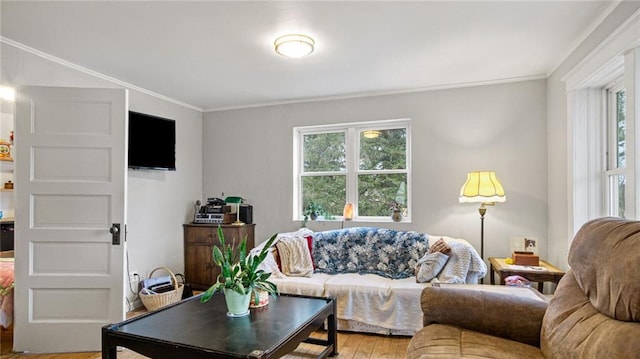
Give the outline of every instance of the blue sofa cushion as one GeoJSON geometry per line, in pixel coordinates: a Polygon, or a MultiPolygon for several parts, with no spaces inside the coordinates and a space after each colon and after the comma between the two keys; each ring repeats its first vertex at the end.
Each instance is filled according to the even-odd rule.
{"type": "Polygon", "coordinates": [[[368,227],[356,227],[346,229],[315,232],[313,236],[313,259],[316,266],[315,272],[331,274],[348,273],[374,274],[393,279],[407,278],[415,274],[414,269],[418,261],[429,249],[427,234],[410,231],[398,231],[389,229],[368,227]]]}

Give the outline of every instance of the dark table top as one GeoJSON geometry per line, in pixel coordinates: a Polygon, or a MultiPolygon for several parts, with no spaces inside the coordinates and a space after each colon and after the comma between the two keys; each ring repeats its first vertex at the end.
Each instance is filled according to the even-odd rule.
{"type": "Polygon", "coordinates": [[[330,299],[282,295],[269,298],[269,306],[251,310],[249,315],[242,317],[228,317],[223,294],[215,294],[208,303],[200,303],[200,296],[196,296],[175,305],[131,319],[121,323],[109,326],[109,332],[147,338],[152,341],[179,343],[183,345],[244,357],[255,350],[270,351],[310,322],[321,312],[331,305],[330,299]]]}

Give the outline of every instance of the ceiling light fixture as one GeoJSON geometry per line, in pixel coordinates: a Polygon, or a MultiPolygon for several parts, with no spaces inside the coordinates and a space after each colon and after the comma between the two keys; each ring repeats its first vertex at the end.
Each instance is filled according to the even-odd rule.
{"type": "Polygon", "coordinates": [[[370,139],[379,137],[381,133],[380,131],[376,130],[365,130],[367,131],[363,131],[363,136],[370,139]]]}
{"type": "Polygon", "coordinates": [[[274,42],[275,50],[278,54],[288,57],[297,58],[306,56],[310,54],[314,51],[315,41],[311,37],[300,34],[289,34],[278,37],[274,42]]]}

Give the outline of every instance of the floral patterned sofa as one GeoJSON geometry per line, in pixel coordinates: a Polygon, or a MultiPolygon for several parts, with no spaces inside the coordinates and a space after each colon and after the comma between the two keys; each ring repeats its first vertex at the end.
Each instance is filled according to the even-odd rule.
{"type": "MultiPolygon", "coordinates": [[[[338,330],[342,330],[375,333],[387,335],[412,335],[423,327],[420,296],[423,289],[434,283],[476,283],[486,272],[486,266],[475,250],[464,240],[441,236],[430,236],[423,233],[368,227],[356,227],[347,229],[313,232],[305,228],[295,232],[280,233],[262,267],[272,274],[271,279],[282,293],[318,296],[330,296],[337,299],[338,330]],[[416,283],[415,268],[418,260],[429,251],[429,237],[444,239],[453,249],[449,260],[439,276],[430,283],[416,283]],[[302,276],[284,274],[279,266],[278,241],[283,242],[296,238],[305,238],[309,249],[308,254],[312,259],[313,270],[303,272],[302,276]]],[[[253,251],[260,251],[260,245],[253,251]]]]}

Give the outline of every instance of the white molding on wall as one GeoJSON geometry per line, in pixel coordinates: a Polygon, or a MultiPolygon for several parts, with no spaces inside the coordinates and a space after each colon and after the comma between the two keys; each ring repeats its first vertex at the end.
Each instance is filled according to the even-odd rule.
{"type": "Polygon", "coordinates": [[[610,66],[612,62],[619,61],[615,58],[621,57],[632,48],[640,46],[640,10],[639,9],[597,46],[564,76],[561,80],[565,82],[567,92],[583,87],[588,86],[594,75],[600,73],[602,69],[610,66]]]}
{"type": "Polygon", "coordinates": [[[202,112],[217,112],[271,106],[328,101],[351,99],[380,96],[404,94],[440,90],[494,85],[536,80],[547,79],[547,75],[543,74],[541,75],[527,76],[483,81],[437,85],[425,87],[390,91],[370,92],[355,94],[321,97],[307,98],[296,100],[263,103],[259,103],[250,105],[234,106],[215,108],[206,108],[202,112]]]}
{"type": "Polygon", "coordinates": [[[178,105],[187,108],[201,112],[203,112],[202,108],[162,95],[152,91],[126,82],[87,68],[81,66],[41,51],[0,35],[0,42],[45,59],[58,64],[72,69],[101,79],[132,90],[178,105]]]}
{"type": "Polygon", "coordinates": [[[552,73],[556,71],[565,60],[590,36],[597,27],[601,25],[604,21],[623,0],[612,0],[607,6],[605,10],[593,21],[589,27],[582,32],[582,33],[572,45],[568,47],[568,50],[561,56],[557,62],[547,74],[547,77],[551,76],[552,73]]]}
{"type": "MultiPolygon", "coordinates": [[[[605,84],[623,74],[626,80],[630,75],[636,78],[635,71],[637,63],[630,64],[630,52],[637,53],[637,48],[640,44],[640,10],[638,10],[598,45],[562,78],[566,85],[567,117],[568,166],[571,171],[567,177],[568,238],[570,243],[576,232],[585,221],[601,215],[604,211],[602,193],[606,187],[601,174],[606,164],[602,156],[604,143],[602,121],[604,100],[599,93],[605,84]]],[[[627,113],[627,120],[631,122],[631,129],[638,136],[634,123],[635,112],[638,95],[633,87],[640,82],[636,79],[632,81],[627,80],[627,95],[635,98],[631,102],[635,107],[627,113]]],[[[633,142],[627,144],[633,153],[631,160],[640,150],[633,142]]],[[[631,179],[638,186],[634,163],[627,167],[634,172],[631,179]]],[[[631,204],[631,212],[635,217],[635,210],[640,200],[631,204]]]]}
{"type": "Polygon", "coordinates": [[[625,209],[625,217],[638,219],[640,211],[640,199],[638,195],[640,187],[640,164],[637,162],[640,157],[640,147],[639,143],[640,135],[640,126],[638,126],[638,120],[640,113],[640,47],[637,47],[625,54],[625,74],[624,78],[626,93],[626,111],[627,133],[633,133],[633,136],[627,136],[627,149],[626,160],[628,183],[634,183],[635,185],[626,187],[626,202],[629,202],[625,209]]]}

